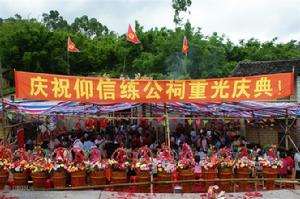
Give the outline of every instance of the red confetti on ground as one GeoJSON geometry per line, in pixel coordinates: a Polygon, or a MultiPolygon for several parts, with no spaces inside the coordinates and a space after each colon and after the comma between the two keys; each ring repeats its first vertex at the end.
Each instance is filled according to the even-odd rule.
{"type": "Polygon", "coordinates": [[[264,196],[260,193],[258,192],[248,192],[246,193],[245,193],[244,197],[247,196],[251,198],[260,197],[264,196]]]}

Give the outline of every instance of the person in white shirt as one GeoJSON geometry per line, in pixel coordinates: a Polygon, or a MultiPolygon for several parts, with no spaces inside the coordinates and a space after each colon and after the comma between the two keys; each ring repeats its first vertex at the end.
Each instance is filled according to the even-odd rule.
{"type": "Polygon", "coordinates": [[[300,183],[300,152],[299,154],[300,148],[298,148],[298,152],[296,152],[294,156],[294,161],[296,174],[296,178],[300,183]]]}

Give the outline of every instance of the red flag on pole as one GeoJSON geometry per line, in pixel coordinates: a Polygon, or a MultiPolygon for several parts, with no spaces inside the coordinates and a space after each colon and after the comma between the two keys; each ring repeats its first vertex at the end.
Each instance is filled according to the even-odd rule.
{"type": "Polygon", "coordinates": [[[67,48],[68,52],[80,52],[78,48],[77,49],[75,45],[70,38],[68,38],[67,44],[67,48]]]}
{"type": "Polygon", "coordinates": [[[186,36],[184,36],[183,41],[182,53],[185,54],[186,57],[189,49],[188,46],[188,42],[186,36]]]}
{"type": "Polygon", "coordinates": [[[135,44],[139,44],[140,42],[136,34],[132,29],[131,25],[129,23],[127,37],[127,41],[129,41],[135,44]]]}

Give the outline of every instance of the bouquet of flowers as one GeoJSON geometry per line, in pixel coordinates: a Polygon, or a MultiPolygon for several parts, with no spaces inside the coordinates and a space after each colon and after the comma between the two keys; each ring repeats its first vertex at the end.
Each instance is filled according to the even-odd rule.
{"type": "Polygon", "coordinates": [[[0,146],[0,171],[8,171],[10,167],[12,155],[11,151],[6,147],[4,146],[0,146]]]}
{"type": "Polygon", "coordinates": [[[152,161],[153,163],[152,155],[151,151],[148,146],[142,146],[144,147],[140,147],[138,151],[138,159],[134,164],[134,168],[139,171],[150,171],[152,167],[152,161]]]}
{"type": "Polygon", "coordinates": [[[126,152],[124,148],[118,148],[112,155],[111,159],[108,162],[112,170],[119,171],[123,171],[127,170],[130,165],[129,160],[128,162],[126,152]]]}
{"type": "Polygon", "coordinates": [[[211,146],[208,150],[208,155],[205,159],[201,161],[201,166],[206,170],[211,169],[215,169],[218,165],[220,162],[217,157],[215,151],[214,153],[214,148],[211,146]]]}
{"type": "Polygon", "coordinates": [[[182,153],[179,158],[179,160],[177,164],[178,169],[187,169],[191,168],[195,166],[195,162],[193,157],[193,153],[189,145],[185,143],[182,146],[182,153]]]}
{"type": "Polygon", "coordinates": [[[51,155],[53,160],[51,166],[50,171],[63,171],[67,170],[70,160],[70,154],[68,150],[64,148],[60,147],[53,151],[52,155],[51,155]]]}
{"type": "Polygon", "coordinates": [[[220,160],[219,168],[229,168],[233,167],[234,163],[234,159],[233,161],[232,157],[230,153],[230,150],[228,148],[224,147],[224,148],[219,149],[217,157],[218,157],[218,160],[220,160]]]}
{"type": "Polygon", "coordinates": [[[29,167],[28,161],[29,159],[27,152],[22,148],[17,150],[16,150],[13,155],[13,159],[10,168],[13,173],[22,173],[28,169],[29,167]]]}
{"type": "Polygon", "coordinates": [[[264,159],[266,158],[259,157],[258,160],[260,166],[267,167],[275,169],[281,167],[282,169],[283,165],[283,162],[281,160],[277,159],[264,159]]]}
{"type": "Polygon", "coordinates": [[[85,151],[78,147],[74,147],[71,149],[72,157],[72,162],[71,160],[67,168],[67,171],[71,173],[78,171],[82,171],[86,169],[87,165],[86,167],[85,155],[85,151]]]}
{"type": "Polygon", "coordinates": [[[235,168],[239,169],[240,168],[247,168],[251,169],[251,168],[255,167],[255,161],[254,161],[250,159],[245,156],[242,156],[244,157],[238,159],[235,165],[235,168]]]}
{"type": "Polygon", "coordinates": [[[107,168],[108,168],[108,162],[103,160],[102,160],[100,151],[95,147],[96,148],[92,148],[90,153],[89,155],[89,159],[87,163],[88,170],[91,172],[99,170],[103,170],[107,168]]]}
{"type": "Polygon", "coordinates": [[[10,160],[5,158],[0,158],[0,171],[8,171],[10,167],[10,160]]]}
{"type": "Polygon", "coordinates": [[[276,147],[275,145],[270,145],[272,146],[266,145],[268,146],[265,146],[266,153],[266,157],[265,158],[259,157],[259,164],[264,167],[267,167],[275,169],[279,167],[283,167],[283,162],[276,156],[277,152],[276,147]]]}
{"type": "Polygon", "coordinates": [[[50,170],[52,167],[51,160],[47,158],[37,158],[33,161],[31,161],[28,165],[28,167],[32,172],[33,173],[45,172],[50,171],[50,170]]]}
{"type": "Polygon", "coordinates": [[[160,172],[173,173],[176,169],[176,164],[174,158],[170,153],[168,149],[165,147],[158,155],[156,160],[154,160],[154,164],[157,168],[158,172],[160,172]]]}

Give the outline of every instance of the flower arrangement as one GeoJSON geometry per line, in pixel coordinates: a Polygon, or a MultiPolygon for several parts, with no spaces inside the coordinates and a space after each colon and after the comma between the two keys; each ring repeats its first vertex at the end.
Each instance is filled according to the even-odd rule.
{"type": "Polygon", "coordinates": [[[151,151],[148,146],[144,146],[140,148],[139,147],[138,154],[138,158],[136,162],[134,162],[134,168],[138,171],[150,171],[152,167],[153,160],[151,151]]]}
{"type": "Polygon", "coordinates": [[[23,148],[16,150],[13,155],[13,159],[11,164],[10,169],[13,173],[22,173],[28,169],[29,168],[28,159],[29,159],[28,154],[23,148]]]}
{"type": "Polygon", "coordinates": [[[260,157],[258,159],[259,165],[264,166],[262,167],[267,167],[271,168],[276,169],[280,167],[282,168],[283,166],[283,162],[281,160],[277,159],[267,159],[260,157]]]}
{"type": "Polygon", "coordinates": [[[89,155],[89,159],[87,163],[87,167],[90,172],[101,170],[108,168],[108,162],[103,160],[102,160],[100,151],[95,147],[96,148],[92,148],[90,153],[89,155]]]}
{"type": "Polygon", "coordinates": [[[234,166],[234,167],[238,169],[241,168],[247,168],[251,169],[251,168],[255,167],[255,161],[254,161],[250,159],[245,156],[241,157],[243,158],[239,158],[234,166]]]}
{"type": "Polygon", "coordinates": [[[154,164],[157,168],[158,172],[160,172],[173,173],[176,169],[176,165],[175,161],[173,157],[170,153],[168,149],[165,147],[158,155],[156,160],[154,160],[154,164]]]}
{"type": "Polygon", "coordinates": [[[8,171],[10,167],[10,160],[6,158],[0,158],[0,171],[8,171]]]}
{"type": "Polygon", "coordinates": [[[214,153],[214,148],[212,145],[208,150],[208,155],[205,159],[201,161],[201,166],[206,170],[211,169],[215,169],[218,165],[220,162],[217,157],[215,151],[214,153]]]}
{"type": "Polygon", "coordinates": [[[53,161],[51,163],[50,173],[52,171],[64,171],[68,169],[68,167],[70,160],[70,154],[68,150],[64,148],[60,147],[59,147],[52,152],[51,156],[53,161]]]}
{"type": "Polygon", "coordinates": [[[11,163],[12,155],[11,150],[4,146],[0,146],[0,171],[8,171],[10,167],[11,163]]]}
{"type": "Polygon", "coordinates": [[[83,171],[86,170],[87,166],[85,159],[85,154],[84,150],[78,147],[74,147],[71,149],[72,159],[68,165],[67,170],[67,171],[71,173],[79,171],[83,171]]]}
{"type": "Polygon", "coordinates": [[[218,166],[220,168],[229,168],[233,167],[234,163],[234,159],[233,161],[232,157],[230,153],[230,150],[228,148],[224,147],[224,148],[219,149],[217,157],[219,158],[217,159],[221,161],[220,162],[218,166]]]}
{"type": "Polygon", "coordinates": [[[189,145],[185,143],[182,146],[182,153],[179,158],[179,160],[177,164],[177,168],[183,170],[183,169],[187,169],[191,168],[195,166],[195,162],[193,157],[193,153],[189,145]]]}
{"type": "Polygon", "coordinates": [[[117,171],[126,171],[130,165],[129,160],[128,162],[127,157],[125,149],[121,147],[121,148],[116,149],[116,150],[112,155],[111,159],[108,162],[112,170],[117,171]]]}
{"type": "Polygon", "coordinates": [[[51,170],[52,166],[50,159],[44,158],[36,158],[36,159],[28,164],[28,167],[32,172],[33,173],[46,172],[51,170]]]}

